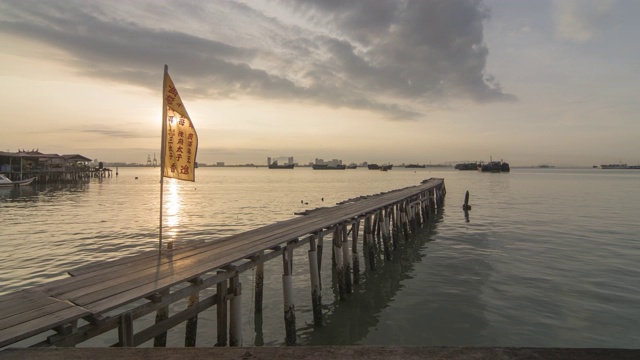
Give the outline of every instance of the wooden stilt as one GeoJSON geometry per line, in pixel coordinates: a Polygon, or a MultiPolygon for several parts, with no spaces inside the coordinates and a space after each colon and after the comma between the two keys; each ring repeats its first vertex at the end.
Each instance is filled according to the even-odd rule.
{"type": "MultiPolygon", "coordinates": [[[[323,245],[323,237],[324,237],[322,229],[321,229],[318,234],[317,249],[317,262],[318,274],[321,274],[322,265],[323,245]]],[[[322,289],[322,278],[323,277],[319,276],[319,285],[321,291],[322,289]]]]}
{"type": "Polygon", "coordinates": [[[296,329],[295,307],[293,299],[292,272],[292,260],[293,250],[287,247],[283,254],[283,266],[284,272],[282,277],[283,281],[284,311],[284,316],[286,337],[285,344],[288,346],[296,345],[297,340],[296,329]]]}
{"type": "Polygon", "coordinates": [[[316,235],[312,235],[310,238],[310,249],[308,253],[310,271],[311,285],[312,308],[314,320],[314,325],[318,327],[323,326],[322,307],[321,295],[319,279],[318,263],[316,239],[316,235]]]}
{"type": "Polygon", "coordinates": [[[360,220],[356,220],[352,226],[352,251],[353,273],[353,284],[359,284],[359,259],[358,248],[357,243],[358,245],[358,239],[360,224],[360,220]]]}
{"type": "Polygon", "coordinates": [[[371,214],[365,218],[365,234],[364,232],[366,246],[367,246],[368,259],[369,263],[369,268],[372,272],[376,269],[375,260],[375,243],[373,238],[372,229],[372,219],[371,214]]]}
{"type": "Polygon", "coordinates": [[[337,284],[339,299],[342,300],[346,300],[345,278],[345,274],[343,261],[342,242],[342,231],[340,231],[340,226],[336,226],[336,231],[334,232],[333,245],[333,252],[335,260],[335,270],[337,278],[337,284]]]}
{"type": "Polygon", "coordinates": [[[239,280],[239,275],[236,275],[229,280],[229,291],[231,296],[230,305],[230,329],[229,346],[243,346],[242,329],[242,297],[241,284],[239,280]]]}
{"type": "Polygon", "coordinates": [[[390,246],[388,226],[388,212],[384,210],[380,210],[379,215],[381,227],[381,230],[383,241],[385,260],[389,261],[392,259],[390,246]]]}
{"type": "MultiPolygon", "coordinates": [[[[264,273],[264,263],[260,262],[256,267],[255,274],[255,282],[254,305],[254,311],[257,315],[257,313],[262,313],[263,301],[263,295],[264,273]]],[[[260,251],[259,257],[264,256],[264,251],[260,251]]]]}
{"type": "Polygon", "coordinates": [[[342,243],[342,247],[343,265],[344,270],[345,290],[346,293],[349,294],[353,292],[352,288],[351,265],[350,248],[348,245],[348,228],[346,224],[341,225],[342,233],[341,239],[342,243]]]}
{"type": "Polygon", "coordinates": [[[405,239],[405,241],[409,241],[410,239],[410,234],[408,224],[408,218],[406,206],[406,202],[401,205],[401,213],[402,219],[401,221],[405,239]]]}
{"type": "MultiPolygon", "coordinates": [[[[197,334],[198,314],[188,319],[186,323],[185,338],[185,347],[196,347],[197,334]]],[[[191,308],[197,306],[199,299],[199,292],[194,292],[189,296],[187,308],[191,308]]],[[[192,281],[192,283],[197,284],[202,284],[202,278],[197,278],[192,281]]]]}
{"type": "MultiPolygon", "coordinates": [[[[169,310],[168,305],[158,310],[156,314],[155,323],[157,324],[169,318],[169,310]]],[[[167,335],[166,331],[159,335],[154,338],[154,347],[166,347],[167,335]]],[[[169,294],[170,289],[166,289],[159,293],[159,297],[165,296],[169,294]]]]}
{"type": "Polygon", "coordinates": [[[133,318],[130,312],[126,312],[120,316],[120,323],[118,329],[118,335],[119,343],[120,347],[131,347],[135,346],[134,342],[133,333],[133,318]]]}
{"type": "MultiPolygon", "coordinates": [[[[222,346],[227,346],[227,292],[227,285],[226,280],[217,284],[217,327],[217,342],[215,346],[224,347],[222,346]]],[[[220,274],[225,271],[221,270],[216,273],[220,274]]]]}

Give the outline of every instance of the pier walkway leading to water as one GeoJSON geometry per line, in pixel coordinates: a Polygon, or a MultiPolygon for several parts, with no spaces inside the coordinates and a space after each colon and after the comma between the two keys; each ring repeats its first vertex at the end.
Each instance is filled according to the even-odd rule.
{"type": "Polygon", "coordinates": [[[293,346],[296,342],[295,309],[291,276],[293,248],[309,244],[309,272],[315,326],[322,326],[322,319],[319,275],[325,235],[332,234],[332,256],[340,301],[345,299],[359,281],[360,268],[358,252],[360,244],[365,254],[366,265],[371,271],[376,269],[375,258],[381,256],[387,261],[393,261],[393,251],[402,239],[409,241],[412,234],[427,221],[442,203],[446,191],[443,179],[428,179],[419,185],[344,201],[335,206],[306,211],[294,218],[210,242],[203,242],[163,252],[151,251],[112,261],[91,264],[69,271],[70,277],[0,296],[0,349],[30,338],[26,346],[47,347],[70,347],[116,328],[119,340],[114,346],[137,346],[153,338],[155,347],[166,346],[166,330],[186,322],[185,346],[195,346],[197,334],[197,314],[213,306],[217,308],[217,346],[242,346],[241,289],[239,274],[255,268],[255,312],[262,312],[263,266],[266,261],[283,256],[283,293],[286,343],[293,346]],[[133,321],[156,311],[156,324],[134,333],[133,321]],[[169,315],[168,306],[183,299],[188,299],[188,306],[178,313],[169,315]],[[200,298],[201,290],[216,287],[217,293],[205,299],[200,298]]]}

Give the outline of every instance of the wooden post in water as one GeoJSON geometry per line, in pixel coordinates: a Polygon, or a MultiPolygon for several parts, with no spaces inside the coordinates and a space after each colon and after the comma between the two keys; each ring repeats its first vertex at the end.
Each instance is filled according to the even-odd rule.
{"type": "Polygon", "coordinates": [[[408,217],[407,213],[406,202],[403,202],[401,206],[401,215],[402,219],[401,221],[405,239],[405,241],[409,241],[410,239],[410,234],[408,226],[408,217]]]}
{"type": "MultiPolygon", "coordinates": [[[[227,346],[227,282],[223,281],[217,284],[217,304],[216,308],[217,312],[217,342],[214,346],[222,347],[227,346]]],[[[223,269],[216,272],[220,274],[224,273],[223,269]]]]}
{"type": "MultiPolygon", "coordinates": [[[[318,264],[318,269],[319,275],[321,272],[322,264],[323,244],[323,239],[324,235],[322,229],[318,234],[317,250],[318,264]]],[[[321,280],[320,282],[320,286],[322,287],[321,280]]]]}
{"type": "Polygon", "coordinates": [[[360,220],[356,220],[352,226],[352,250],[353,272],[353,284],[359,284],[359,259],[357,243],[358,245],[358,235],[360,224],[360,220]]]}
{"type": "Polygon", "coordinates": [[[370,271],[374,271],[376,267],[375,264],[375,244],[373,239],[372,230],[372,222],[371,215],[367,215],[365,219],[364,226],[364,238],[363,242],[366,247],[367,251],[369,266],[370,271]]]}
{"type": "Polygon", "coordinates": [[[336,230],[334,231],[333,244],[333,252],[335,260],[335,268],[337,279],[337,285],[339,297],[340,300],[346,300],[345,281],[345,274],[343,261],[342,244],[342,232],[340,226],[342,225],[336,225],[336,230]]]}
{"type": "Polygon", "coordinates": [[[134,342],[133,331],[133,318],[131,313],[127,312],[120,316],[120,323],[118,329],[118,335],[119,343],[120,347],[131,347],[135,346],[134,342]]]}
{"type": "Polygon", "coordinates": [[[237,274],[230,279],[229,280],[229,289],[231,297],[230,304],[230,332],[229,345],[234,347],[243,346],[242,329],[242,307],[241,284],[239,280],[239,274],[237,274]]]}
{"type": "Polygon", "coordinates": [[[287,346],[291,346],[296,345],[297,340],[296,329],[295,307],[293,299],[292,272],[292,263],[293,249],[287,246],[283,254],[283,274],[282,278],[283,282],[284,312],[284,316],[286,336],[285,342],[287,346]]]}
{"type": "MultiPolygon", "coordinates": [[[[254,306],[254,313],[262,313],[263,297],[264,272],[264,264],[265,263],[261,262],[257,264],[255,272],[255,283],[254,306]]],[[[259,252],[259,258],[262,258],[264,255],[264,251],[259,252]]]]}
{"type": "Polygon", "coordinates": [[[316,234],[310,236],[310,249],[308,253],[310,271],[312,306],[314,321],[314,325],[317,327],[323,326],[321,292],[319,278],[318,259],[317,255],[316,234]]]}
{"type": "Polygon", "coordinates": [[[391,254],[389,234],[388,224],[389,222],[389,215],[387,210],[386,212],[383,208],[379,213],[382,237],[383,237],[383,244],[384,248],[385,260],[390,261],[391,259],[391,254]]]}
{"type": "Polygon", "coordinates": [[[345,291],[349,294],[352,293],[352,284],[351,269],[350,248],[348,245],[348,228],[347,224],[341,225],[342,233],[341,239],[342,243],[343,266],[344,268],[345,291]]]}
{"type": "Polygon", "coordinates": [[[398,206],[394,205],[389,208],[391,212],[391,222],[390,220],[391,228],[391,237],[394,249],[397,249],[399,246],[399,241],[398,236],[399,238],[398,230],[396,212],[397,214],[397,207],[398,206]]]}
{"type": "MultiPolygon", "coordinates": [[[[168,306],[158,309],[155,319],[155,323],[157,324],[167,319],[169,315],[169,310],[168,306]]],[[[154,347],[166,347],[167,332],[165,331],[154,338],[154,347]]],[[[162,297],[169,295],[170,289],[165,289],[159,293],[159,298],[162,299],[162,297]]]]}
{"type": "MultiPolygon", "coordinates": [[[[190,318],[186,321],[185,340],[185,347],[196,347],[197,331],[198,316],[197,314],[190,318]]],[[[196,291],[189,296],[187,308],[191,308],[197,305],[199,301],[199,291],[196,291]]],[[[198,285],[202,284],[202,278],[198,277],[190,281],[193,284],[198,285]]]]}

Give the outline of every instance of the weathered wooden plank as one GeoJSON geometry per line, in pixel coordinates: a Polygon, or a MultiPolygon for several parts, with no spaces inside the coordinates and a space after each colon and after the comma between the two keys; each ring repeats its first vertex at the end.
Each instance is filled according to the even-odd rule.
{"type": "Polygon", "coordinates": [[[73,321],[90,314],[88,311],[79,307],[69,306],[62,310],[48,314],[39,318],[24,322],[17,325],[0,330],[0,347],[16,342],[66,323],[73,321]]]}

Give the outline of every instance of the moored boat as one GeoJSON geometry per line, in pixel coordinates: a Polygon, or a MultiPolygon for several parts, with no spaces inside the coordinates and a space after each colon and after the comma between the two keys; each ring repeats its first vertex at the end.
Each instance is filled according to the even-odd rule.
{"type": "Polygon", "coordinates": [[[484,162],[479,163],[477,166],[478,171],[483,172],[491,172],[495,173],[502,172],[510,172],[510,167],[508,163],[504,162],[502,160],[500,161],[491,161],[487,163],[482,163],[484,162]]]}
{"type": "Polygon", "coordinates": [[[455,165],[455,169],[460,170],[477,170],[478,164],[479,163],[476,162],[472,163],[459,163],[455,165]]]}
{"type": "Polygon", "coordinates": [[[334,165],[324,164],[315,164],[311,166],[315,170],[344,170],[347,168],[346,165],[338,164],[334,165]]]}
{"type": "Polygon", "coordinates": [[[0,186],[15,186],[28,185],[32,183],[36,178],[34,177],[28,179],[15,181],[10,180],[9,178],[4,175],[0,174],[0,186]]]}

